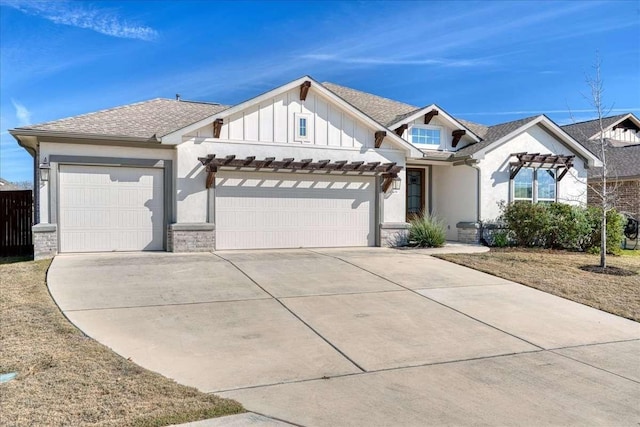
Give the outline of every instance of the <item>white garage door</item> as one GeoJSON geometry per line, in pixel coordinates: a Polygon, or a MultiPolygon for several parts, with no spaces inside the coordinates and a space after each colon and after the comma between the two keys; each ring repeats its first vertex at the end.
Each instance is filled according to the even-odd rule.
{"type": "Polygon", "coordinates": [[[216,180],[215,201],[216,249],[288,248],[307,247],[375,246],[374,217],[375,185],[373,177],[355,176],[338,176],[311,174],[231,172],[218,172],[216,180]]]}
{"type": "Polygon", "coordinates": [[[146,168],[67,165],[60,165],[59,198],[60,248],[62,252],[85,252],[147,250],[162,250],[164,222],[163,209],[163,169],[146,168]]]}

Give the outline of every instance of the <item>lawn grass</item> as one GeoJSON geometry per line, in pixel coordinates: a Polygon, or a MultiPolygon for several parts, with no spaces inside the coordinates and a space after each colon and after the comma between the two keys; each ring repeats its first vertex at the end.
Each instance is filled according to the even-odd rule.
{"type": "Polygon", "coordinates": [[[436,255],[437,257],[522,284],[630,319],[640,322],[640,257],[636,253],[628,255],[626,250],[622,256],[607,256],[608,265],[632,271],[639,274],[628,276],[618,276],[601,274],[580,270],[581,265],[599,265],[599,255],[593,255],[573,252],[531,249],[498,249],[492,248],[490,252],[478,254],[450,254],[436,255]]]}
{"type": "Polygon", "coordinates": [[[50,261],[24,261],[3,259],[0,263],[0,373],[18,372],[17,379],[0,385],[0,425],[15,426],[39,425],[54,426],[77,426],[86,425],[109,426],[161,426],[244,412],[242,406],[236,402],[200,392],[193,388],[180,385],[160,375],[144,369],[114,353],[106,347],[89,338],[68,322],[50,297],[44,280],[50,261]]]}

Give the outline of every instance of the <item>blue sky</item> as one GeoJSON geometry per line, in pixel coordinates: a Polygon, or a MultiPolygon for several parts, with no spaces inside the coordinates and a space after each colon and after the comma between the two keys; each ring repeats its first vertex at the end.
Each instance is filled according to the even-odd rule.
{"type": "Polygon", "coordinates": [[[631,111],[640,114],[640,1],[511,2],[507,1],[453,2],[227,2],[151,1],[55,2],[0,0],[0,177],[14,181],[31,179],[31,159],[6,130],[156,97],[173,98],[177,92],[185,99],[234,104],[306,74],[320,81],[330,81],[420,106],[436,103],[455,116],[490,125],[544,112],[560,124],[571,123],[570,109],[577,121],[594,117],[586,98],[585,75],[591,74],[597,51],[601,57],[606,103],[614,113],[631,111]]]}

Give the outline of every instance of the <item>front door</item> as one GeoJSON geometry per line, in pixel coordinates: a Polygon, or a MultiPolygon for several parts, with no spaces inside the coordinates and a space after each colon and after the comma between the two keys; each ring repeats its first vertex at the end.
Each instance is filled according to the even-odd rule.
{"type": "Polygon", "coordinates": [[[406,173],[407,175],[407,187],[406,214],[407,220],[409,220],[416,216],[420,216],[425,210],[425,169],[414,169],[408,168],[406,173]]]}

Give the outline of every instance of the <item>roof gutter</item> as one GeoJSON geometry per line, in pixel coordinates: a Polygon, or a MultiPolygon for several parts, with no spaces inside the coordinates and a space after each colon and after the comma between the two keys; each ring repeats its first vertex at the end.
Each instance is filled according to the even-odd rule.
{"type": "Polygon", "coordinates": [[[35,147],[28,146],[15,134],[10,130],[11,135],[15,138],[19,146],[25,149],[33,158],[33,177],[32,175],[33,183],[32,190],[34,210],[33,215],[33,224],[38,224],[40,220],[40,207],[39,164],[39,144],[36,140],[35,147]]]}
{"type": "Polygon", "coordinates": [[[8,130],[10,134],[17,138],[18,136],[49,137],[70,138],[74,138],[94,140],[114,140],[130,142],[139,142],[161,144],[161,139],[154,135],[149,138],[141,137],[136,137],[113,135],[74,133],[70,132],[48,131],[30,129],[17,128],[8,130]]]}

